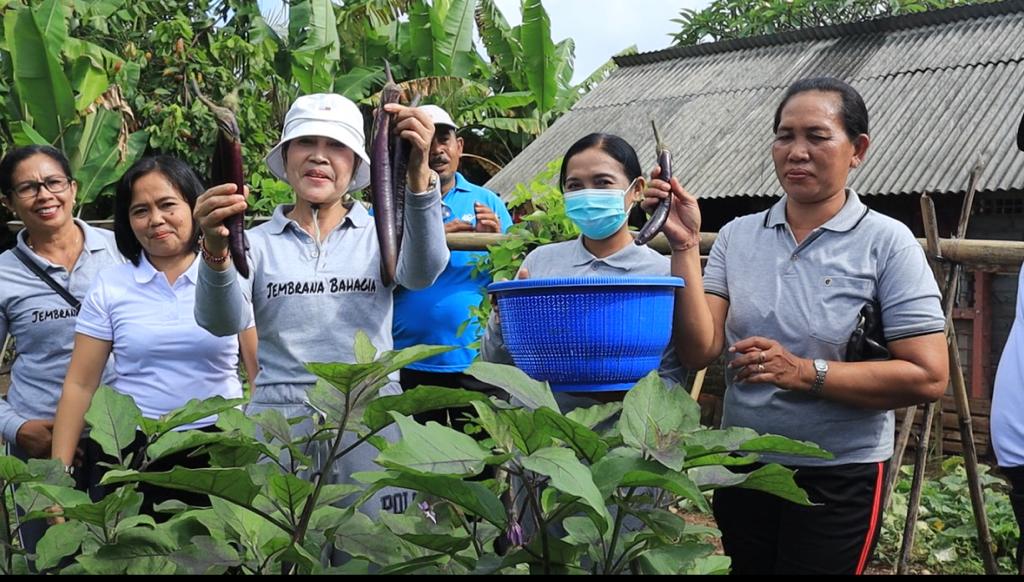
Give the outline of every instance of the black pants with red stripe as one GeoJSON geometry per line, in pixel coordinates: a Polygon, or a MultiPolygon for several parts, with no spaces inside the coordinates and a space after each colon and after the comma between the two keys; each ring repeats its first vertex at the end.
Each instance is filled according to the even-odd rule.
{"type": "Polygon", "coordinates": [[[807,493],[814,506],[801,506],[764,492],[733,487],[715,490],[713,508],[726,555],[732,558],[732,574],[861,574],[872,556],[881,527],[881,498],[888,466],[886,462],[878,463],[796,468],[795,480],[807,493]]]}

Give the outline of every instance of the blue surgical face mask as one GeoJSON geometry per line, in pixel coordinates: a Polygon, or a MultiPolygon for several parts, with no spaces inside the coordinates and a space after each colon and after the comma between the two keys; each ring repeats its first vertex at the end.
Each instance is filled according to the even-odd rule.
{"type": "Polygon", "coordinates": [[[627,190],[609,189],[583,189],[565,193],[565,205],[567,215],[586,237],[595,240],[602,240],[610,237],[624,225],[627,219],[627,214],[625,208],[625,194],[632,189],[632,182],[627,190]]]}

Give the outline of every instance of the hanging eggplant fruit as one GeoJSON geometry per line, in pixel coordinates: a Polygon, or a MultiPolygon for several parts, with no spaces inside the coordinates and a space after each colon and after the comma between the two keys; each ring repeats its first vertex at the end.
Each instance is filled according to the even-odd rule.
{"type": "Polygon", "coordinates": [[[1018,128],[1017,137],[1017,145],[1020,150],[1024,153],[1024,115],[1022,115],[1022,119],[1018,128]]]}
{"type": "MultiPolygon", "coordinates": [[[[239,128],[234,114],[230,108],[216,105],[200,91],[194,79],[190,79],[196,96],[208,107],[215,117],[219,130],[211,166],[211,185],[230,183],[236,184],[237,193],[244,194],[244,177],[242,161],[242,148],[239,128]]],[[[249,277],[250,271],[247,259],[248,243],[244,230],[244,213],[239,213],[225,219],[224,224],[229,232],[228,240],[231,259],[237,271],[245,278],[249,277]]]]}
{"type": "MultiPolygon", "coordinates": [[[[381,92],[380,104],[375,113],[370,147],[371,169],[371,200],[374,211],[374,218],[381,255],[381,275],[384,286],[391,285],[395,280],[404,227],[404,209],[408,162],[411,148],[410,143],[395,134],[392,127],[393,115],[384,110],[384,105],[391,103],[400,103],[403,91],[394,81],[389,64],[385,62],[387,80],[381,92]]],[[[410,103],[409,107],[415,107],[420,99],[417,94],[410,103]]]]}
{"type": "MultiPolygon", "coordinates": [[[[648,243],[660,232],[666,222],[670,212],[672,195],[671,190],[668,196],[657,205],[651,217],[638,233],[634,241],[636,245],[643,245],[648,243]]],[[[668,182],[672,179],[671,153],[667,148],[662,140],[654,121],[651,122],[656,141],[657,162],[660,168],[659,179],[668,182]]]]}

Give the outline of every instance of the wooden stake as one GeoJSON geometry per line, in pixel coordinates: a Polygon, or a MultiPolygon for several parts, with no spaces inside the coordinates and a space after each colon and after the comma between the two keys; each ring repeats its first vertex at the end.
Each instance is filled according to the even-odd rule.
{"type": "MultiPolygon", "coordinates": [[[[957,291],[960,265],[954,265],[943,299],[946,322],[947,346],[954,399],[956,403],[969,489],[978,533],[979,551],[982,557],[986,573],[992,575],[998,572],[992,549],[992,541],[986,516],[971,422],[967,391],[951,316],[954,297],[957,291]]],[[[914,531],[924,476],[923,465],[922,449],[927,450],[929,429],[934,413],[935,403],[928,403],[922,428],[922,442],[918,444],[915,469],[904,532],[904,537],[897,573],[905,575],[914,540],[914,531]]],[[[928,195],[923,195],[921,202],[930,262],[938,284],[943,285],[942,269],[935,261],[941,259],[936,216],[933,203],[928,195]]],[[[961,216],[956,234],[965,234],[977,181],[981,170],[976,166],[971,175],[971,185],[964,207],[966,211],[961,216]]]]}

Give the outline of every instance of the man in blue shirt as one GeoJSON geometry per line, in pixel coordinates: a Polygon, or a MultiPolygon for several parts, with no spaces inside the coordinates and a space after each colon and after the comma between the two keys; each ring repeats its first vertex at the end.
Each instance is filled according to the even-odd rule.
{"type": "MultiPolygon", "coordinates": [[[[470,318],[469,308],[480,304],[486,285],[491,282],[490,274],[484,273],[472,276],[474,259],[484,252],[453,251],[448,265],[432,286],[421,290],[398,289],[395,294],[393,327],[394,347],[398,349],[418,344],[460,346],[454,350],[416,363],[401,371],[401,386],[406,390],[422,385],[442,386],[483,391],[500,396],[502,392],[463,373],[477,355],[477,351],[468,347],[480,334],[479,326],[472,319],[460,333],[460,329],[470,318]]],[[[513,222],[504,204],[494,192],[468,182],[457,170],[463,149],[463,139],[457,136],[458,127],[447,112],[435,105],[427,105],[420,108],[429,114],[436,127],[430,150],[429,166],[439,175],[446,233],[459,232],[499,233],[506,231],[513,222]]],[[[434,420],[443,424],[453,424],[458,411],[439,411],[415,416],[419,421],[434,420]]]]}

